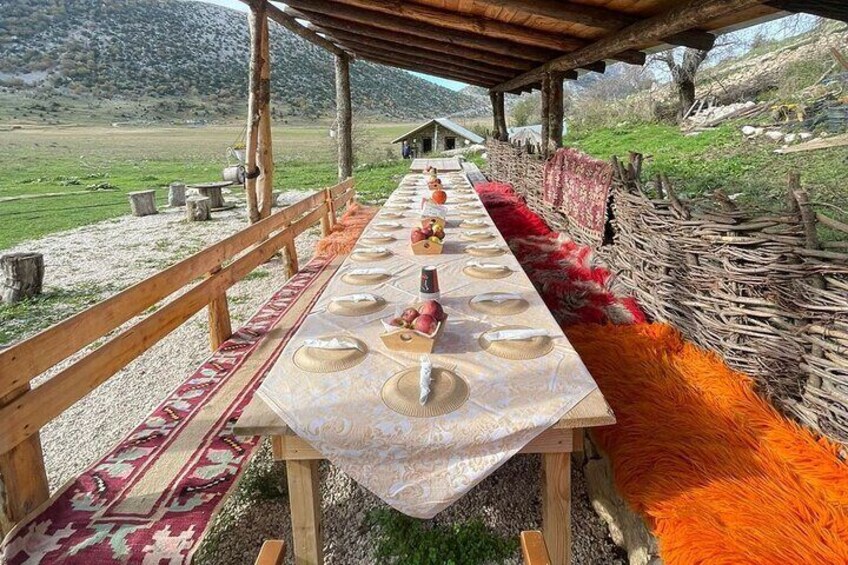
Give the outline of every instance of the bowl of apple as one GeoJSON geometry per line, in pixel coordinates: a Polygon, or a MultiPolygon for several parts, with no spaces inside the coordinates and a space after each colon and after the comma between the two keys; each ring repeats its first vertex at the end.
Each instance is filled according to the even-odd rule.
{"type": "Polygon", "coordinates": [[[413,229],[411,233],[411,247],[415,255],[432,255],[441,254],[443,249],[445,233],[443,228],[437,224],[413,229]]]}
{"type": "Polygon", "coordinates": [[[417,306],[408,307],[399,315],[383,321],[385,331],[380,337],[386,347],[391,350],[419,353],[431,353],[446,324],[447,316],[441,304],[435,300],[428,300],[417,306]]]}

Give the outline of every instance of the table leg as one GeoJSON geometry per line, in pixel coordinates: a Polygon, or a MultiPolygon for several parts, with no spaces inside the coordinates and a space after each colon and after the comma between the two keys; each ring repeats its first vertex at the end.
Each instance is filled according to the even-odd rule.
{"type": "Polygon", "coordinates": [[[321,528],[320,503],[320,494],[318,472],[318,460],[286,460],[288,492],[292,523],[293,541],[293,552],[296,565],[323,565],[323,538],[321,528]]]}
{"type": "Polygon", "coordinates": [[[571,565],[571,453],[547,453],[542,455],[542,530],[549,552],[552,565],[571,565]]]}

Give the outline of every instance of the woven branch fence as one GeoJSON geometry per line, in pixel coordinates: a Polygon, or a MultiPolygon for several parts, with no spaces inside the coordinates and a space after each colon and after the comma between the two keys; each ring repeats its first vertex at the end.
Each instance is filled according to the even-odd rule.
{"type": "Polygon", "coordinates": [[[815,212],[796,175],[789,179],[785,212],[742,210],[718,190],[713,198],[681,202],[665,177],[643,183],[640,156],[633,154],[628,164],[613,160],[607,212],[609,219],[604,237],[589,238],[580,226],[569,227],[569,215],[563,206],[553,207],[543,191],[545,162],[506,143],[490,141],[488,145],[489,175],[512,186],[550,226],[593,248],[618,273],[616,282],[637,298],[650,317],[677,327],[690,340],[721,355],[732,367],[755,377],[760,391],[778,408],[804,424],[841,443],[848,444],[848,246],[845,241],[819,242],[819,228],[848,235],[848,225],[815,212]]]}

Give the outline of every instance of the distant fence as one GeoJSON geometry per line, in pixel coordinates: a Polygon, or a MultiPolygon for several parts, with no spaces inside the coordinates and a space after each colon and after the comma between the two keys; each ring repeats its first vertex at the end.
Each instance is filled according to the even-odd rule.
{"type": "Polygon", "coordinates": [[[580,230],[568,230],[569,218],[563,207],[553,208],[543,195],[544,162],[503,142],[488,142],[489,175],[512,185],[551,226],[594,248],[618,274],[618,281],[638,300],[652,318],[675,326],[693,341],[722,355],[729,365],[756,378],[761,392],[778,407],[803,423],[841,443],[848,444],[848,241],[819,242],[819,228],[848,235],[848,225],[815,212],[796,176],[789,181],[786,210],[779,213],[742,210],[718,191],[715,198],[681,202],[666,179],[660,178],[645,184],[641,178],[641,158],[634,154],[626,165],[613,159],[606,238],[589,238],[580,230]]]}

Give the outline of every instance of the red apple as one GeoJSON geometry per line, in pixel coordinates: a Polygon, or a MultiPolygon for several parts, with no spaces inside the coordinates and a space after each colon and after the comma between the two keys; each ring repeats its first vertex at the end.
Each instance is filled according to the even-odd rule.
{"type": "Polygon", "coordinates": [[[423,235],[428,239],[433,236],[433,230],[429,227],[427,227],[420,230],[423,235]]]}
{"type": "Polygon", "coordinates": [[[438,321],[433,316],[421,314],[416,318],[413,324],[414,329],[427,335],[431,335],[437,330],[438,321]]]}
{"type": "Polygon", "coordinates": [[[404,310],[400,317],[404,322],[408,323],[412,323],[415,319],[419,317],[419,311],[411,307],[404,310]]]}
{"type": "Polygon", "coordinates": [[[405,323],[403,319],[399,317],[395,318],[393,318],[389,323],[389,325],[402,328],[405,327],[405,323]]]}
{"type": "Polygon", "coordinates": [[[444,229],[440,226],[437,223],[433,228],[433,235],[439,238],[440,239],[444,239],[445,235],[444,229]]]}
{"type": "Polygon", "coordinates": [[[443,307],[437,300],[426,300],[419,309],[420,314],[430,316],[438,321],[444,321],[446,317],[443,307]]]}
{"type": "Polygon", "coordinates": [[[412,244],[428,239],[429,236],[425,234],[422,230],[416,229],[411,232],[411,240],[412,244]]]}

